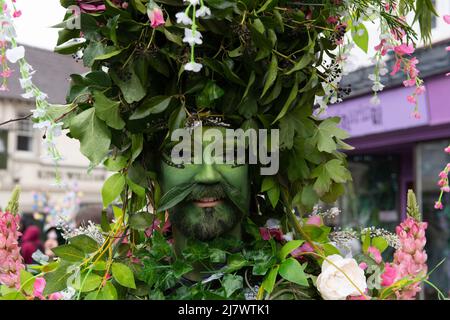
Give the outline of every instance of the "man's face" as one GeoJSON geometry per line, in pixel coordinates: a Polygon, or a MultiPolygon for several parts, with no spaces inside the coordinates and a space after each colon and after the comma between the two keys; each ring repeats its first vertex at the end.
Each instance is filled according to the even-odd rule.
{"type": "MultiPolygon", "coordinates": [[[[249,190],[248,165],[223,164],[214,157],[203,151],[201,164],[184,164],[178,167],[170,163],[170,153],[164,155],[165,160],[161,165],[161,179],[163,195],[176,186],[190,185],[190,192],[183,200],[169,210],[171,223],[186,237],[205,241],[210,240],[228,233],[240,223],[249,206],[249,190]],[[240,209],[236,203],[242,204],[240,209]]],[[[215,128],[203,128],[200,142],[205,150],[212,142],[207,131],[215,128]]]]}

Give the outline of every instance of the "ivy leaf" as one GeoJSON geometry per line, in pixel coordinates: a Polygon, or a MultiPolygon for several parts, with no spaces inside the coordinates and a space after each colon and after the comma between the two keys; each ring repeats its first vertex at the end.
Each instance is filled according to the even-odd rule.
{"type": "Polygon", "coordinates": [[[136,287],[133,273],[131,269],[127,266],[124,264],[116,262],[115,261],[112,265],[112,275],[115,280],[121,285],[128,288],[136,289],[136,287]]]}
{"type": "Polygon", "coordinates": [[[341,119],[335,117],[334,118],[330,118],[323,121],[319,126],[316,134],[317,146],[318,150],[322,152],[333,153],[337,148],[337,144],[333,138],[344,139],[348,138],[349,134],[345,131],[336,126],[341,119]]]}
{"type": "Polygon", "coordinates": [[[107,179],[104,184],[102,188],[102,194],[103,204],[104,208],[105,208],[115,200],[121,193],[125,185],[126,181],[124,176],[120,173],[116,173],[107,179]]]}
{"type": "Polygon", "coordinates": [[[302,286],[309,286],[307,278],[303,270],[303,268],[297,260],[291,257],[284,261],[281,265],[279,270],[279,274],[286,280],[290,282],[292,282],[302,286]]]}
{"type": "Polygon", "coordinates": [[[243,288],[243,280],[242,276],[229,274],[226,274],[223,278],[222,284],[225,292],[226,298],[229,298],[232,294],[238,290],[243,288]]]}
{"type": "Polygon", "coordinates": [[[83,155],[84,155],[95,165],[100,163],[108,152],[111,142],[111,134],[110,130],[103,121],[98,118],[95,114],[95,108],[90,108],[73,117],[70,123],[70,131],[72,136],[80,141],[81,146],[80,149],[83,155]]]}
{"type": "Polygon", "coordinates": [[[333,182],[340,183],[344,183],[347,181],[351,180],[350,172],[346,169],[341,160],[333,159],[322,165],[321,165],[313,170],[311,176],[313,178],[318,178],[314,184],[314,190],[321,196],[328,192],[333,182]]]}
{"type": "Polygon", "coordinates": [[[118,130],[122,130],[125,126],[125,122],[123,120],[120,115],[120,102],[111,100],[102,93],[96,90],[93,95],[95,100],[94,105],[96,114],[101,120],[105,121],[108,126],[118,130]]]}
{"type": "Polygon", "coordinates": [[[152,114],[158,114],[164,112],[170,104],[172,97],[162,96],[155,96],[145,100],[132,115],[129,120],[135,120],[142,119],[152,114]]]}

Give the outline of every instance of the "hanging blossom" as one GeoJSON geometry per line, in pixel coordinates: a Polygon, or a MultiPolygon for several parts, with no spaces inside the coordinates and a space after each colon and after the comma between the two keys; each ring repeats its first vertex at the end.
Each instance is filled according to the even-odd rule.
{"type": "MultiPolygon", "coordinates": [[[[369,75],[369,79],[373,81],[373,88],[374,95],[371,100],[372,104],[377,105],[381,102],[378,96],[378,92],[382,91],[384,86],[381,82],[381,77],[385,75],[389,72],[386,66],[384,59],[389,52],[393,52],[395,57],[395,62],[390,74],[392,76],[396,75],[398,72],[403,71],[407,78],[403,83],[404,87],[415,87],[414,91],[407,97],[407,101],[414,106],[412,116],[418,119],[421,117],[418,108],[418,96],[423,94],[425,91],[424,81],[419,76],[419,71],[417,67],[419,60],[411,55],[416,51],[414,45],[406,42],[406,35],[404,31],[400,29],[393,30],[389,28],[385,21],[381,20],[380,27],[380,43],[374,47],[376,52],[373,61],[375,65],[374,73],[369,75]]],[[[385,10],[391,13],[397,10],[397,6],[387,4],[385,10]]]]}
{"type": "MultiPolygon", "coordinates": [[[[445,167],[439,174],[439,178],[438,185],[440,188],[440,195],[438,200],[435,204],[434,208],[438,210],[442,210],[444,207],[442,200],[445,193],[449,193],[450,189],[448,175],[450,171],[450,163],[447,163],[445,167]]],[[[448,24],[450,24],[450,15],[444,15],[443,20],[448,24]]],[[[444,153],[450,154],[450,145],[444,149],[444,153]]],[[[450,51],[450,47],[447,47],[445,50],[450,51]]],[[[448,73],[447,76],[450,76],[450,73],[448,73]]]]}
{"type": "MultiPolygon", "coordinates": [[[[425,232],[427,228],[427,223],[418,221],[411,217],[408,217],[404,222],[397,226],[396,231],[401,243],[401,248],[394,253],[394,261],[386,270],[383,278],[385,282],[390,282],[389,279],[399,280],[405,278],[412,278],[425,277],[428,269],[426,263],[427,259],[427,255],[424,249],[426,242],[425,232]]],[[[420,281],[416,281],[416,282],[400,290],[395,292],[398,300],[410,300],[415,298],[417,294],[421,290],[420,281]]]]}
{"type": "Polygon", "coordinates": [[[149,18],[151,25],[152,28],[156,28],[160,26],[165,24],[165,21],[163,13],[160,7],[153,1],[149,1],[147,7],[147,14],[149,18]]]}
{"type": "Polygon", "coordinates": [[[195,46],[203,44],[202,35],[198,30],[197,31],[198,27],[196,21],[197,18],[203,18],[207,17],[211,15],[211,10],[205,5],[203,0],[184,0],[188,5],[184,12],[178,12],[176,15],[177,23],[180,24],[192,27],[190,28],[185,28],[185,35],[182,42],[188,43],[191,48],[190,61],[184,65],[184,70],[189,71],[196,72],[200,72],[203,66],[195,61],[195,46]],[[198,8],[196,7],[201,6],[198,8]]]}
{"type": "Polygon", "coordinates": [[[54,120],[47,111],[50,106],[47,95],[38,88],[32,81],[34,69],[25,59],[25,47],[17,45],[15,29],[13,19],[21,16],[21,12],[16,9],[14,0],[12,6],[8,6],[5,0],[0,0],[0,58],[2,69],[3,80],[0,86],[0,91],[8,91],[7,81],[13,71],[9,64],[15,65],[19,68],[20,74],[19,83],[24,92],[21,96],[25,99],[35,99],[36,109],[32,110],[32,117],[35,121],[34,128],[39,129],[44,131],[44,135],[43,145],[49,158],[53,160],[56,166],[56,180],[58,184],[61,182],[58,167],[59,161],[63,159],[56,147],[55,140],[62,132],[62,128],[63,124],[54,120]]]}

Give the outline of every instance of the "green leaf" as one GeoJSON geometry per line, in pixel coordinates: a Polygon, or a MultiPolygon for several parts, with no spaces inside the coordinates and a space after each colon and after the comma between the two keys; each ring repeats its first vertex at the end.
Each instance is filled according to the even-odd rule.
{"type": "Polygon", "coordinates": [[[65,264],[61,264],[56,270],[45,274],[44,278],[46,281],[46,286],[44,290],[43,295],[49,295],[49,294],[61,291],[67,288],[67,283],[66,283],[71,274],[67,272],[67,265],[65,264]]]}
{"type": "Polygon", "coordinates": [[[115,280],[121,285],[129,288],[136,289],[136,287],[133,273],[129,267],[121,263],[115,262],[112,265],[112,275],[115,280]]]}
{"type": "Polygon", "coordinates": [[[208,82],[202,91],[196,98],[197,107],[200,107],[211,108],[214,101],[220,98],[224,95],[224,90],[220,87],[213,81],[208,81],[208,82]]]}
{"type": "Polygon", "coordinates": [[[276,187],[276,182],[274,178],[270,176],[271,177],[265,177],[262,184],[261,191],[261,192],[265,192],[276,187]]]}
{"type": "Polygon", "coordinates": [[[88,274],[87,273],[81,276],[81,283],[77,283],[77,281],[74,282],[74,289],[79,290],[82,292],[88,292],[92,291],[96,289],[101,285],[103,278],[100,276],[92,272],[88,274]]]}
{"type": "Polygon", "coordinates": [[[96,90],[93,95],[95,100],[94,105],[96,114],[101,120],[105,121],[108,126],[118,130],[122,130],[125,126],[125,122],[122,119],[120,115],[120,102],[111,100],[102,93],[96,90]]]}
{"type": "Polygon", "coordinates": [[[56,53],[63,54],[71,54],[76,52],[85,45],[85,41],[83,41],[79,38],[74,38],[76,39],[71,39],[55,47],[54,50],[56,53]]]}
{"type": "Polygon", "coordinates": [[[277,77],[278,69],[278,61],[275,54],[272,54],[272,59],[265,77],[265,83],[263,91],[261,95],[262,98],[272,86],[274,84],[277,77]]]}
{"type": "Polygon", "coordinates": [[[304,272],[303,268],[297,260],[293,258],[288,258],[288,259],[284,261],[281,265],[279,270],[279,274],[286,280],[297,284],[303,286],[309,286],[307,278],[305,273],[304,272]]]}
{"type": "Polygon", "coordinates": [[[20,270],[20,282],[22,289],[27,295],[31,295],[33,293],[34,289],[35,277],[34,279],[33,275],[25,270],[21,269],[23,270],[20,270]]]}
{"type": "Polygon", "coordinates": [[[136,120],[144,118],[152,114],[158,114],[164,112],[170,104],[172,97],[162,96],[156,96],[145,100],[130,117],[130,120],[136,120]]]}
{"type": "Polygon", "coordinates": [[[236,271],[240,269],[248,264],[248,262],[243,255],[239,253],[237,253],[230,255],[228,258],[226,271],[230,273],[236,271]]]}
{"type": "Polygon", "coordinates": [[[170,209],[185,199],[191,192],[194,186],[194,183],[187,183],[179,185],[174,187],[164,194],[160,200],[158,210],[157,208],[157,213],[163,212],[170,209]]]}
{"type": "Polygon", "coordinates": [[[321,196],[328,192],[333,182],[340,183],[344,183],[351,180],[351,175],[347,168],[346,169],[341,160],[337,159],[333,159],[324,164],[317,167],[312,171],[311,176],[313,178],[317,178],[317,179],[313,186],[315,191],[321,196]]]}
{"type": "Polygon", "coordinates": [[[267,191],[267,194],[271,204],[274,209],[278,203],[280,197],[281,189],[280,191],[280,186],[277,184],[275,187],[267,191]]]}
{"type": "Polygon", "coordinates": [[[77,262],[83,260],[85,257],[85,253],[73,245],[67,244],[68,245],[63,245],[53,248],[52,250],[55,254],[57,256],[64,260],[71,262],[77,262]]]}
{"type": "Polygon", "coordinates": [[[115,200],[120,195],[124,188],[126,183],[125,178],[122,174],[118,173],[116,173],[107,179],[104,184],[102,188],[102,194],[103,204],[104,208],[105,208],[115,200]]]}
{"type": "Polygon", "coordinates": [[[79,249],[85,253],[90,253],[94,252],[99,249],[99,245],[95,240],[88,236],[83,234],[82,234],[80,235],[79,235],[69,239],[70,244],[79,249]]]}
{"type": "Polygon", "coordinates": [[[319,126],[315,137],[317,141],[317,147],[319,151],[324,152],[331,153],[337,150],[337,144],[333,138],[344,139],[348,138],[349,134],[345,131],[336,126],[341,119],[335,117],[334,118],[330,118],[323,121],[319,126]]]}
{"type": "Polygon", "coordinates": [[[313,61],[314,56],[312,56],[309,54],[304,54],[300,60],[296,63],[295,63],[294,67],[284,74],[289,75],[297,71],[301,70],[306,67],[307,67],[310,62],[313,61]]]}
{"type": "Polygon", "coordinates": [[[229,298],[235,292],[243,288],[243,277],[238,275],[226,274],[223,278],[222,285],[224,289],[226,298],[229,298]]]}
{"type": "Polygon", "coordinates": [[[368,31],[364,24],[360,23],[357,27],[353,26],[352,31],[352,36],[354,43],[366,53],[368,53],[369,37],[368,31]]]}
{"type": "Polygon", "coordinates": [[[389,246],[387,241],[382,237],[374,237],[372,240],[372,246],[376,247],[380,252],[381,253],[385,251],[388,247],[389,246]]]}
{"type": "Polygon", "coordinates": [[[273,124],[285,116],[290,107],[297,97],[298,94],[299,84],[298,78],[296,77],[294,84],[288,97],[281,111],[276,118],[272,123],[273,124]]]}
{"type": "Polygon", "coordinates": [[[305,241],[303,240],[294,240],[286,243],[281,249],[279,253],[279,255],[280,259],[284,260],[292,251],[300,247],[305,241]]]}
{"type": "Polygon", "coordinates": [[[118,75],[118,71],[111,69],[109,71],[110,76],[114,83],[118,85],[123,95],[126,102],[131,104],[132,103],[137,102],[144,98],[147,92],[134,70],[133,65],[129,64],[125,70],[120,71],[127,75],[129,79],[124,79],[118,75]]]}
{"type": "Polygon", "coordinates": [[[144,231],[145,230],[152,225],[153,221],[151,214],[147,212],[141,212],[134,214],[130,215],[129,222],[129,224],[132,229],[144,231]]]}
{"type": "Polygon", "coordinates": [[[132,145],[131,152],[132,150],[132,155],[131,162],[132,162],[137,159],[137,158],[141,153],[143,149],[143,143],[144,141],[143,134],[135,134],[131,136],[132,145]]]}
{"type": "Polygon", "coordinates": [[[117,300],[118,298],[117,290],[116,289],[114,285],[110,282],[106,282],[105,286],[100,290],[100,296],[101,300],[117,300]]]}
{"type": "Polygon", "coordinates": [[[104,122],[95,115],[95,108],[90,108],[73,117],[70,123],[70,131],[72,136],[80,141],[81,146],[80,149],[83,155],[84,155],[95,165],[100,163],[108,152],[111,142],[111,132],[104,122]]]}
{"type": "Polygon", "coordinates": [[[273,291],[276,280],[280,266],[278,265],[277,265],[273,267],[269,273],[264,279],[261,286],[263,287],[265,291],[266,291],[270,294],[273,291]]]}

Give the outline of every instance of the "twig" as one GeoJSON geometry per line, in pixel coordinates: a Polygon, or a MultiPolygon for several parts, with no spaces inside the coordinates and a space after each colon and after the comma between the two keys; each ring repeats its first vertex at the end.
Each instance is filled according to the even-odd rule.
{"type": "Polygon", "coordinates": [[[2,126],[10,123],[20,121],[27,120],[34,114],[29,114],[29,115],[22,117],[14,119],[11,119],[7,121],[0,123],[0,126],[2,126]]]}

